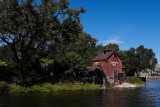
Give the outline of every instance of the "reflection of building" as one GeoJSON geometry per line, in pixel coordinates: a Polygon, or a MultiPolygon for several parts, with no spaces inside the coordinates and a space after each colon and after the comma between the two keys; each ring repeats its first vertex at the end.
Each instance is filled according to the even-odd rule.
{"type": "Polygon", "coordinates": [[[155,71],[160,72],[160,64],[157,64],[155,68],[155,71]]]}
{"type": "Polygon", "coordinates": [[[93,59],[92,64],[92,68],[96,69],[99,68],[103,71],[104,74],[107,81],[108,82],[111,84],[113,84],[117,82],[121,82],[120,83],[123,81],[124,77],[124,73],[122,71],[122,62],[118,55],[112,51],[108,50],[105,50],[99,54],[93,59]]]}

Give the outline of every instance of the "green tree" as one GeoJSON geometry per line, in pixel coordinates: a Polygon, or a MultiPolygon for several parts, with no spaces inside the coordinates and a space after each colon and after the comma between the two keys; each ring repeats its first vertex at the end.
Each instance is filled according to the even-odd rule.
{"type": "Polygon", "coordinates": [[[52,47],[51,45],[48,51],[50,59],[54,59],[54,63],[51,69],[51,65],[50,68],[51,72],[53,72],[56,79],[58,76],[59,78],[68,79],[72,78],[72,80],[79,80],[84,77],[80,77],[79,75],[80,73],[83,74],[83,72],[87,70],[87,68],[96,54],[96,44],[97,40],[91,37],[92,36],[88,34],[83,32],[84,33],[79,34],[75,41],[71,43],[71,45],[64,49],[64,47],[62,47],[66,45],[58,44],[57,45],[53,44],[52,47]],[[54,50],[55,48],[56,50],[56,51],[54,50]],[[57,47],[58,45],[58,49],[57,47]]]}
{"type": "Polygon", "coordinates": [[[126,74],[128,75],[132,75],[132,76],[136,73],[138,73],[144,71],[150,70],[154,70],[155,67],[157,63],[157,58],[156,60],[155,54],[152,49],[145,48],[143,45],[140,45],[140,46],[135,49],[136,48],[130,48],[129,50],[121,52],[121,55],[124,61],[123,63],[126,69],[126,74]]]}
{"type": "Polygon", "coordinates": [[[120,51],[118,44],[113,43],[109,43],[109,44],[105,46],[106,48],[112,50],[117,53],[120,51]]]}
{"type": "Polygon", "coordinates": [[[82,59],[81,55],[78,54],[74,52],[68,52],[68,54],[67,52],[65,56],[68,68],[65,72],[65,74],[67,77],[67,79],[74,80],[78,80],[79,79],[78,74],[81,70],[79,69],[81,69],[81,65],[82,59]]]}
{"type": "Polygon", "coordinates": [[[139,72],[137,71],[138,69],[138,65],[139,67],[138,63],[139,59],[137,59],[136,50],[135,48],[130,48],[130,49],[126,51],[126,59],[125,57],[124,63],[123,63],[126,69],[126,74],[130,76],[132,76],[136,73],[134,72],[139,72]]]}
{"type": "Polygon", "coordinates": [[[31,67],[32,65],[32,61],[36,58],[43,55],[48,48],[49,45],[53,44],[60,43],[64,44],[64,48],[66,48],[70,46],[70,42],[75,40],[76,37],[77,39],[77,35],[81,32],[82,28],[80,24],[79,15],[81,13],[85,11],[82,7],[80,10],[74,10],[69,8],[69,4],[67,0],[60,0],[56,1],[52,0],[43,0],[38,4],[33,0],[22,0],[21,2],[18,0],[2,0],[0,3],[0,39],[4,45],[8,45],[13,53],[15,63],[17,64],[17,69],[22,78],[24,79],[26,74],[30,72],[26,72],[27,68],[31,67]]]}
{"type": "Polygon", "coordinates": [[[110,43],[104,46],[103,45],[99,45],[95,48],[97,48],[97,52],[99,53],[106,49],[111,50],[109,51],[113,51],[117,53],[120,51],[118,44],[112,43],[110,43]]]}
{"type": "Polygon", "coordinates": [[[139,71],[154,70],[155,66],[157,63],[157,59],[155,58],[155,54],[152,49],[145,48],[142,44],[141,46],[140,46],[136,49],[137,55],[138,60],[139,58],[138,62],[139,60],[138,64],[139,66],[138,65],[139,71]]]}
{"type": "Polygon", "coordinates": [[[97,54],[96,51],[96,45],[97,41],[96,39],[91,37],[92,36],[86,33],[81,33],[83,34],[80,34],[78,39],[74,44],[72,48],[72,50],[73,50],[82,56],[82,60],[83,58],[82,63],[83,64],[82,67],[84,67],[86,69],[88,67],[92,60],[95,56],[97,54]]]}

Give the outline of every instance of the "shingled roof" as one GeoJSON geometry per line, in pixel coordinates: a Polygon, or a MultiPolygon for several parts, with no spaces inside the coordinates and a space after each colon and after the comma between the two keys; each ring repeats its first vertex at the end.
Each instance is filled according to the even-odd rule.
{"type": "Polygon", "coordinates": [[[115,52],[111,51],[104,50],[104,51],[98,54],[92,61],[97,61],[106,60],[115,52]]]}

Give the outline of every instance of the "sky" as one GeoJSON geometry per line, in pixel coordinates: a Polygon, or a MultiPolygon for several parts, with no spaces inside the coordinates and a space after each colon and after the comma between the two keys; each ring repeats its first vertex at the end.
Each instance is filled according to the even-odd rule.
{"type": "Polygon", "coordinates": [[[121,50],[127,50],[131,48],[132,47],[136,48],[141,45],[144,45],[145,48],[152,48],[155,53],[159,63],[160,63],[160,0],[69,0],[70,4],[70,7],[74,9],[80,9],[78,8],[83,7],[87,10],[86,11],[85,13],[80,15],[81,21],[82,26],[83,24],[84,32],[88,33],[99,41],[98,44],[107,45],[105,44],[112,43],[117,43],[119,46],[121,50]]]}

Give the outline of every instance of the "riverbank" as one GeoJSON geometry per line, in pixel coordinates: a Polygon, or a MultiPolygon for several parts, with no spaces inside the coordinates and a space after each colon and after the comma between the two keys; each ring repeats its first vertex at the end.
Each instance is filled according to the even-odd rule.
{"type": "MultiPolygon", "coordinates": [[[[9,84],[5,82],[1,81],[0,82],[0,93],[34,93],[49,92],[60,91],[64,91],[71,90],[69,91],[80,90],[100,90],[100,85],[96,84],[92,84],[88,83],[85,84],[80,82],[70,83],[59,83],[55,84],[47,83],[40,84],[27,87],[22,86],[15,84],[9,84]]],[[[137,87],[144,86],[144,82],[142,82],[139,78],[135,77],[131,77],[131,78],[126,79],[124,83],[120,85],[116,85],[112,88],[132,88],[137,87]]]]}
{"type": "Polygon", "coordinates": [[[129,77],[124,81],[127,83],[137,85],[144,85],[146,83],[144,82],[139,78],[137,77],[129,77]]]}
{"type": "Polygon", "coordinates": [[[54,84],[48,83],[44,83],[44,84],[29,86],[31,87],[24,87],[16,85],[10,86],[8,90],[9,93],[37,93],[50,92],[59,91],[63,91],[72,90],[70,91],[79,90],[98,90],[100,89],[100,85],[95,84],[91,84],[87,83],[86,84],[78,83],[73,84],[71,83],[60,83],[54,84]]]}
{"type": "Polygon", "coordinates": [[[133,88],[140,87],[145,85],[145,81],[144,83],[140,78],[136,77],[131,77],[127,78],[123,84],[117,85],[113,88],[133,88]]]}
{"type": "MultiPolygon", "coordinates": [[[[60,84],[62,83],[53,84],[47,83],[43,83],[45,84],[38,85],[34,85],[30,87],[25,87],[14,85],[15,86],[10,86],[9,90],[7,91],[10,93],[41,93],[48,92],[63,91],[73,91],[80,90],[78,91],[82,90],[80,91],[87,90],[100,90],[100,85],[96,84],[88,84],[90,83],[83,84],[75,83],[77,84],[65,83],[60,84]]],[[[134,88],[143,86],[145,85],[134,84],[124,83],[120,85],[116,85],[112,88],[134,88]]]]}
{"type": "Polygon", "coordinates": [[[124,84],[114,86],[114,88],[134,88],[144,86],[144,85],[135,84],[123,83],[124,84]]]}

